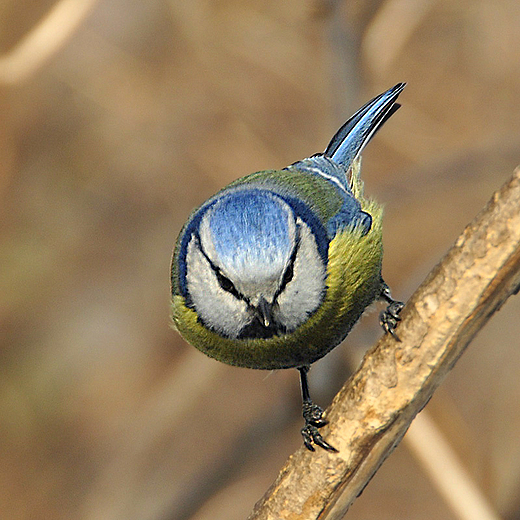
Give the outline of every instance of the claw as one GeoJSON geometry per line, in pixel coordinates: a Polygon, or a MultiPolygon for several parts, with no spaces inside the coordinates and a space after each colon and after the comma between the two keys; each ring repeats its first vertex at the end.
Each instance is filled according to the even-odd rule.
{"type": "Polygon", "coordinates": [[[306,424],[310,424],[315,426],[319,428],[329,423],[323,417],[323,412],[322,408],[315,404],[311,401],[305,401],[303,404],[303,416],[305,420],[306,424]]]}
{"type": "Polygon", "coordinates": [[[318,431],[316,431],[313,436],[313,440],[315,444],[328,451],[336,453],[339,451],[334,447],[325,441],[321,435],[318,431]]]}
{"type": "Polygon", "coordinates": [[[328,421],[323,418],[323,409],[310,401],[304,401],[303,406],[303,416],[305,420],[305,425],[301,430],[304,443],[307,449],[311,451],[315,451],[314,445],[320,446],[322,448],[332,452],[337,452],[338,450],[326,442],[323,438],[318,429],[328,424],[328,421]]]}
{"type": "Polygon", "coordinates": [[[308,450],[314,452],[315,450],[314,444],[328,451],[335,452],[339,451],[324,440],[317,427],[310,424],[306,424],[301,430],[303,438],[304,444],[308,450]]]}
{"type": "Polygon", "coordinates": [[[315,450],[313,443],[314,432],[311,430],[315,429],[317,433],[317,428],[310,426],[312,425],[305,425],[301,430],[301,432],[303,439],[304,444],[306,448],[310,451],[314,452],[315,450]]]}
{"type": "Polygon", "coordinates": [[[390,333],[397,341],[401,341],[399,337],[395,332],[396,327],[401,319],[399,315],[404,306],[405,303],[392,299],[389,287],[383,281],[383,286],[381,291],[380,298],[388,302],[388,305],[386,309],[380,313],[380,324],[385,332],[386,333],[390,333]]]}
{"type": "Polygon", "coordinates": [[[299,368],[301,380],[302,396],[303,403],[302,408],[302,412],[305,423],[304,427],[300,430],[303,438],[304,444],[309,451],[315,452],[315,445],[332,452],[339,451],[326,442],[318,431],[319,428],[328,424],[327,420],[323,418],[323,412],[322,408],[312,402],[310,397],[307,378],[308,366],[303,366],[299,368]]]}

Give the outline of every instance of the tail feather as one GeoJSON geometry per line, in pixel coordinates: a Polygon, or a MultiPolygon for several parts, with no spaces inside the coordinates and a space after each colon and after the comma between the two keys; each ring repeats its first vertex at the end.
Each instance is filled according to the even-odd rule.
{"type": "Polygon", "coordinates": [[[395,102],[406,85],[405,83],[398,83],[392,88],[376,97],[367,103],[356,112],[338,131],[333,137],[323,155],[344,166],[347,170],[359,156],[364,148],[382,125],[399,109],[400,105],[395,102]]]}

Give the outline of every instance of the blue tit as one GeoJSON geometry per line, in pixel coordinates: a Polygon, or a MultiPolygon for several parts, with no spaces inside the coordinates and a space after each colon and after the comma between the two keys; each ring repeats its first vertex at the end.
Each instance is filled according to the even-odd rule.
{"type": "Polygon", "coordinates": [[[172,313],[174,325],[186,340],[207,355],[230,365],[260,369],[298,368],[300,374],[305,425],[302,429],[304,445],[314,452],[314,444],[331,451],[337,451],[320,435],[319,428],[326,423],[322,409],[311,401],[307,380],[308,367],[326,354],[344,339],[368,305],[377,299],[387,300],[388,306],[379,319],[385,331],[393,333],[403,304],[393,300],[381,274],[383,250],[382,239],[382,205],[364,196],[360,172],[360,154],[376,132],[400,106],[396,101],[406,84],[400,83],[363,105],[335,134],[325,151],[295,163],[283,169],[257,172],[234,181],[193,211],[180,233],[173,254],[171,274],[172,290],[172,313]]]}

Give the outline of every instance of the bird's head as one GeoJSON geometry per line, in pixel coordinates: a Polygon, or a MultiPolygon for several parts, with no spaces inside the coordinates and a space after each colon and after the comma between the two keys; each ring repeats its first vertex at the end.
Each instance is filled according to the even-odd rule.
{"type": "Polygon", "coordinates": [[[216,197],[211,203],[201,209],[185,246],[185,287],[188,301],[206,327],[227,338],[266,338],[294,331],[321,305],[325,291],[326,261],[320,253],[317,240],[310,226],[295,211],[289,202],[275,193],[254,188],[231,189],[216,197]]]}

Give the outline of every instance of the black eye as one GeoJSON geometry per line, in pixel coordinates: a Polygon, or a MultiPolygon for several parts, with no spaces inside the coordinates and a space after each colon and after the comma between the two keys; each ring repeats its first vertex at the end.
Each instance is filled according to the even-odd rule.
{"type": "Polygon", "coordinates": [[[216,272],[217,279],[222,289],[236,296],[238,295],[238,293],[232,282],[218,270],[216,272]]]}
{"type": "Polygon", "coordinates": [[[281,286],[284,287],[293,279],[294,271],[293,262],[291,262],[288,266],[285,272],[283,277],[281,286]]]}

